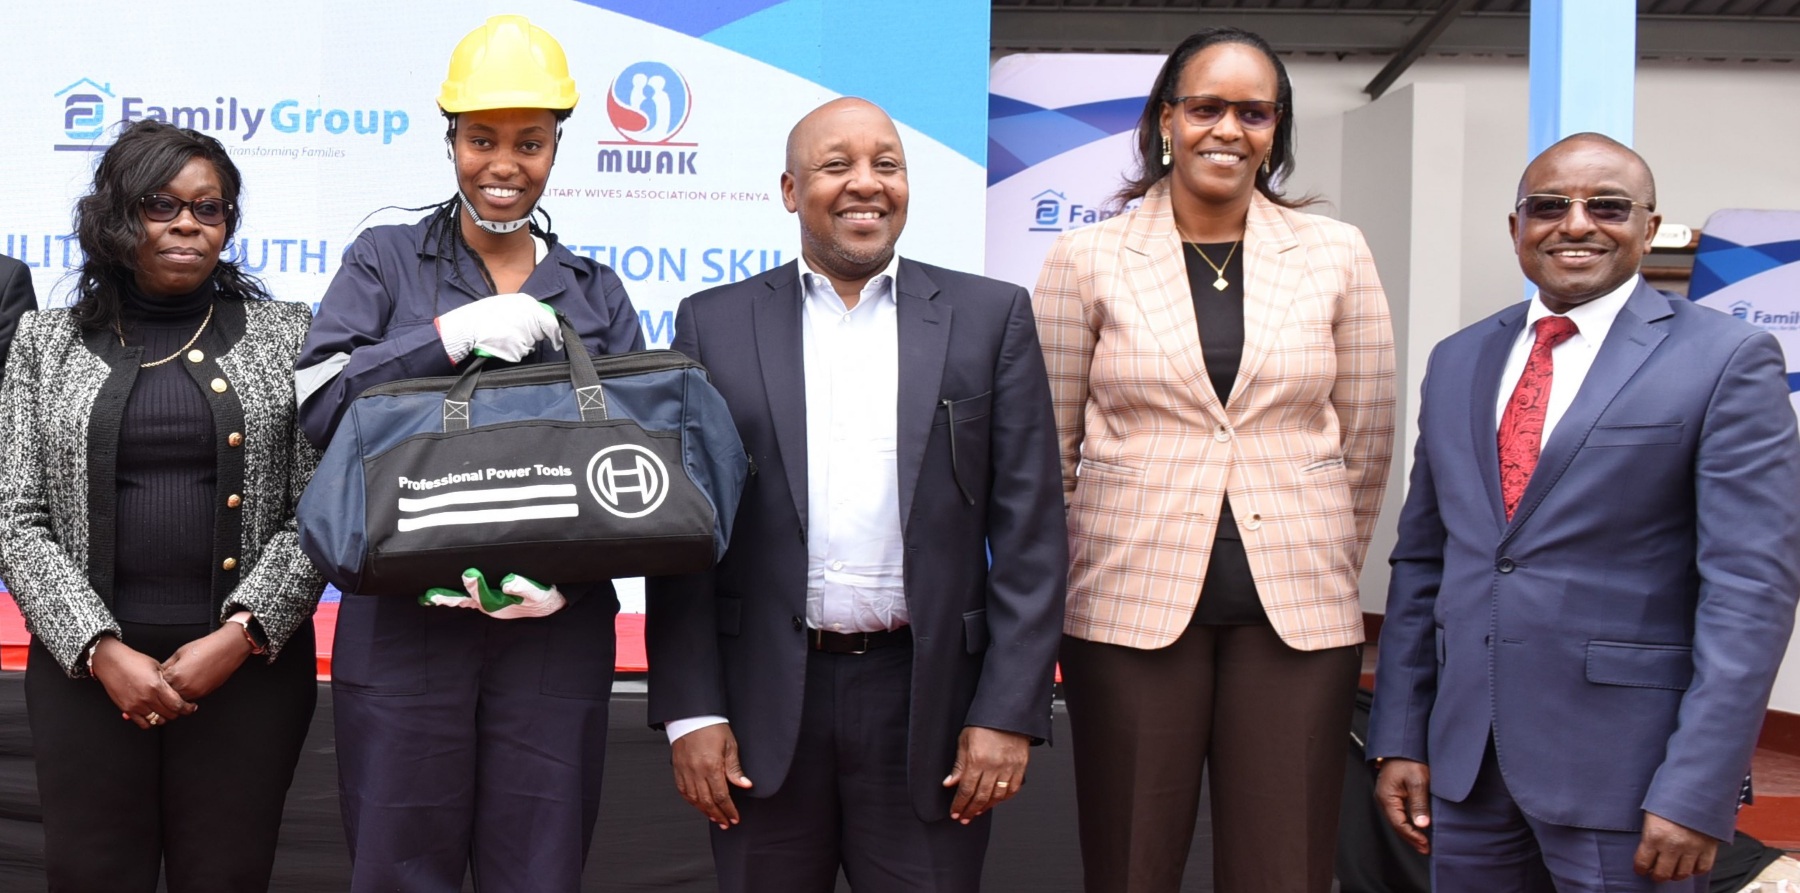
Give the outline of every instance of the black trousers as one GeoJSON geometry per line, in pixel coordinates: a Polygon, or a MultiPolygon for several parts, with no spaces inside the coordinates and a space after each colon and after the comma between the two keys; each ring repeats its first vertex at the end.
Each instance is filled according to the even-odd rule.
{"type": "Polygon", "coordinates": [[[731,792],[742,822],[726,831],[710,825],[720,889],[725,893],[831,893],[840,867],[855,893],[973,893],[978,890],[991,827],[992,812],[963,825],[945,815],[926,822],[912,807],[907,766],[912,650],[911,644],[849,655],[814,652],[808,658],[800,736],[789,772],[774,795],[760,799],[736,788],[731,792]]]}
{"type": "Polygon", "coordinates": [[[468,609],[420,606],[412,597],[343,595],[334,644],[333,696],[341,807],[352,861],[352,893],[438,893],[460,890],[468,873],[482,893],[561,893],[578,889],[599,811],[615,653],[616,600],[609,584],[600,584],[554,615],[502,621],[468,609]]]}
{"type": "MultiPolygon", "coordinates": [[[[25,687],[44,822],[48,887],[54,893],[150,893],[165,869],[168,893],[232,893],[268,890],[282,810],[317,699],[314,635],[309,621],[292,638],[274,664],[252,655],[221,688],[199,701],[198,712],[146,731],[123,719],[97,679],[70,679],[40,643],[31,645],[25,687]]],[[[204,625],[161,626],[125,623],[125,642],[159,660],[210,629],[204,625]]]]}
{"type": "Polygon", "coordinates": [[[1064,637],[1061,657],[1073,743],[1079,825],[1087,893],[1172,893],[1179,890],[1196,821],[1203,768],[1210,777],[1215,889],[1228,893],[1325,893],[1331,888],[1347,743],[1361,652],[1356,645],[1303,653],[1288,647],[1268,624],[1212,626],[1194,622],[1168,647],[1151,651],[1064,637]]]}

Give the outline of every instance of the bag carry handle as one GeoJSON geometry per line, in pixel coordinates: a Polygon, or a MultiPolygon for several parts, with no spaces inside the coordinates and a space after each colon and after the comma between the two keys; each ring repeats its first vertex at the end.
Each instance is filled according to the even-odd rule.
{"type": "MultiPolygon", "coordinates": [[[[556,316],[562,334],[572,385],[582,420],[587,423],[609,419],[605,396],[592,360],[579,334],[564,315],[557,311],[556,316]]],[[[487,358],[484,354],[473,357],[445,396],[443,407],[443,429],[446,433],[468,430],[470,426],[469,405],[478,384],[479,376],[487,358]]]]}

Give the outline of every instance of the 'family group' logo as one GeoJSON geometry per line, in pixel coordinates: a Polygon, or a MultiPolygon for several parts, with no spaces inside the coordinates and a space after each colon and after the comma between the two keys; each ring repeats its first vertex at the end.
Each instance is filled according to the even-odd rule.
{"type": "MultiPolygon", "coordinates": [[[[91,141],[101,136],[105,129],[107,101],[115,97],[110,83],[101,84],[84,77],[54,94],[56,98],[63,98],[63,132],[70,140],[91,141]]],[[[83,145],[56,145],[55,149],[61,151],[98,151],[105,146],[83,145]]]]}
{"type": "MultiPolygon", "coordinates": [[[[203,94],[195,101],[172,101],[163,97],[135,95],[122,87],[116,95],[112,84],[83,77],[52,95],[61,101],[61,131],[67,141],[53,145],[55,151],[103,152],[110,146],[102,141],[110,127],[122,128],[144,118],[205,133],[231,146],[274,134],[307,135],[343,146],[353,140],[369,146],[377,136],[383,146],[409,131],[408,113],[402,108],[340,108],[288,97],[268,104],[220,90],[218,95],[203,94]]],[[[291,156],[342,157],[345,151],[328,145],[288,149],[291,156]]]]}
{"type": "Polygon", "coordinates": [[[1110,207],[1093,207],[1070,201],[1063,192],[1046,188],[1030,198],[1028,232],[1060,233],[1105,220],[1136,207],[1140,203],[1137,199],[1116,210],[1110,207]]]}
{"type": "Polygon", "coordinates": [[[697,142],[675,142],[675,137],[689,122],[693,106],[690,84],[674,67],[659,61],[640,61],[625,68],[615,77],[607,93],[607,119],[624,140],[616,141],[601,140],[596,169],[601,173],[697,175],[697,142]]]}
{"type": "Polygon", "coordinates": [[[668,472],[662,460],[651,451],[635,444],[621,444],[602,449],[590,459],[586,476],[589,491],[601,507],[616,516],[629,519],[648,515],[661,505],[668,489],[668,472]]]}
{"type": "Polygon", "coordinates": [[[1766,330],[1786,332],[1800,331],[1800,309],[1771,312],[1757,309],[1754,304],[1746,300],[1740,300],[1730,305],[1727,309],[1732,316],[1750,323],[1766,330]]]}
{"type": "Polygon", "coordinates": [[[1031,232],[1062,232],[1062,210],[1067,198],[1060,192],[1047,188],[1033,197],[1034,206],[1033,210],[1031,232]]]}

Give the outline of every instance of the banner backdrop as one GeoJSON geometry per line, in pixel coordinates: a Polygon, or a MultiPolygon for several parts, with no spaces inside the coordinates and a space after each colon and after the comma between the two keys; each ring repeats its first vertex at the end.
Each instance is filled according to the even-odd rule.
{"type": "Polygon", "coordinates": [[[1133,162],[1132,137],[1150,86],[1165,59],[1160,55],[1016,54],[1003,57],[992,66],[989,91],[987,275],[1033,287],[1043,261],[1058,234],[1113,216],[1121,210],[1110,203],[1133,162]]]}
{"type": "Polygon", "coordinates": [[[0,204],[0,250],[29,264],[41,305],[67,304],[70,269],[81,260],[71,233],[71,205],[91,181],[94,163],[124,122],[152,116],[209,133],[224,142],[244,174],[243,223],[228,253],[262,278],[280,298],[317,304],[353,237],[367,225],[416,220],[421,207],[453,196],[455,181],[435,100],[455,42],[491,14],[522,13],[562,42],[582,99],[565,130],[542,208],[552,215],[552,229],[571,250],[610,265],[624,278],[652,347],[669,345],[677,301],[694,291],[751,276],[798,257],[798,223],[783,207],[778,185],[787,131],[803,113],[838,95],[860,95],[885,107],[897,121],[908,152],[911,203],[901,253],[952,268],[980,270],[982,261],[989,8],[966,0],[517,0],[509,2],[320,0],[250,3],[199,0],[177,6],[129,0],[21,4],[7,10],[7,49],[0,56],[4,117],[15,129],[0,146],[8,193],[0,204]]]}
{"type": "Polygon", "coordinates": [[[224,142],[245,174],[244,223],[232,251],[282,298],[312,302],[322,293],[350,240],[364,225],[417,219],[419,212],[377,209],[426,205],[450,197],[455,186],[435,98],[456,40],[491,14],[523,13],[563,42],[582,98],[565,131],[544,205],[565,245],[614,267],[624,277],[653,345],[667,345],[678,298],[708,286],[745,278],[797,256],[797,224],[781,205],[778,184],[787,130],[800,115],[836,95],[862,95],[887,108],[898,121],[908,152],[913,202],[901,252],[950,267],[980,268],[988,11],[985,5],[951,0],[721,0],[675,3],[656,0],[520,0],[513,2],[367,2],[300,0],[276,4],[194,2],[175,8],[126,0],[72,4],[25,4],[8,12],[9,49],[0,58],[6,117],[18,129],[0,148],[10,190],[0,209],[0,251],[30,263],[41,302],[65,301],[64,272],[80,259],[70,232],[70,207],[91,178],[93,162],[124,121],[153,116],[207,132],[224,142]]]}
{"type": "Polygon", "coordinates": [[[1708,217],[1698,246],[1688,296],[1694,302],[1726,312],[1772,332],[1780,341],[1788,362],[1788,381],[1796,411],[1800,413],[1800,211],[1721,210],[1708,217]]]}

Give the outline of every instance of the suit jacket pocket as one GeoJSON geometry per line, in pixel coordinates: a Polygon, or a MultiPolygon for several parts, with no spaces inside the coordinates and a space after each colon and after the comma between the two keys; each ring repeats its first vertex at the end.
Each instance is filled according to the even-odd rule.
{"type": "Polygon", "coordinates": [[[1677,444],[1683,441],[1686,426],[1680,422],[1655,424],[1597,425],[1590,433],[1585,442],[1585,447],[1603,447],[1677,444]]]}
{"type": "Polygon", "coordinates": [[[1587,646],[1586,679],[1597,684],[1685,691],[1693,677],[1692,648],[1684,645],[1590,641],[1587,646]]]}
{"type": "Polygon", "coordinates": [[[1078,478],[1093,475],[1134,478],[1141,478],[1143,473],[1140,469],[1083,456],[1080,460],[1077,472],[1078,478]]]}
{"type": "Polygon", "coordinates": [[[742,599],[737,597],[719,596],[715,598],[717,630],[718,634],[729,636],[739,636],[741,627],[742,599]]]}
{"type": "Polygon", "coordinates": [[[948,399],[948,406],[942,397],[935,409],[933,427],[947,425],[952,418],[959,424],[986,417],[991,411],[992,392],[988,391],[978,395],[959,399],[948,399]]]}
{"type": "Polygon", "coordinates": [[[970,654],[978,654],[983,652],[989,647],[989,634],[985,608],[963,613],[966,651],[970,654]]]}

